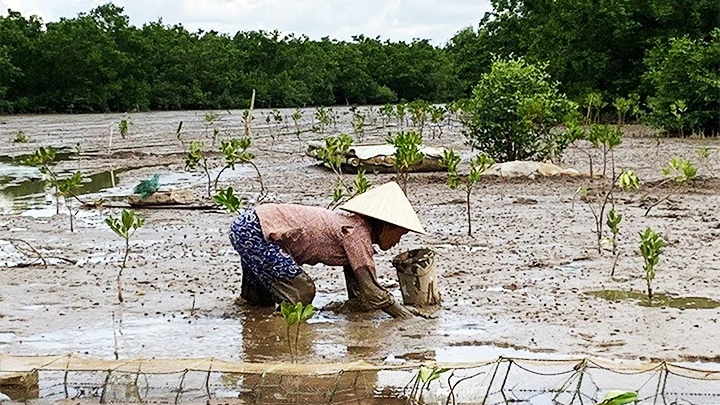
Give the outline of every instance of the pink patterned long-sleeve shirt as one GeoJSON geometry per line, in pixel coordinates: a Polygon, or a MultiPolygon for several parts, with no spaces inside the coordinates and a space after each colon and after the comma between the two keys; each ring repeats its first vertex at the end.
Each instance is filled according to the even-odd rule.
{"type": "Polygon", "coordinates": [[[263,204],[255,207],[265,239],[280,244],[293,258],[299,264],[313,264],[321,263],[332,266],[351,266],[355,271],[366,266],[374,274],[375,267],[373,257],[374,252],[372,244],[371,227],[367,220],[360,215],[339,213],[323,208],[291,204],[263,204]]]}

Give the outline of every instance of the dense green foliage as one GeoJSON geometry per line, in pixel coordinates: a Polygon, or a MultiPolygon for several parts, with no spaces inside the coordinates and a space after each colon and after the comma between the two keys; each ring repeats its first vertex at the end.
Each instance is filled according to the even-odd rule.
{"type": "Polygon", "coordinates": [[[305,37],[281,36],[276,32],[239,32],[233,36],[212,32],[189,32],[181,25],[165,26],[160,21],[137,27],[131,25],[122,8],[107,3],[75,18],[45,24],[36,17],[25,18],[15,11],[0,19],[0,112],[78,112],[162,109],[248,108],[253,88],[257,90],[256,107],[277,107],[315,105],[385,103],[403,99],[412,100],[420,97],[440,102],[452,99],[459,89],[444,51],[425,40],[417,40],[410,43],[384,41],[358,36],[350,43],[325,38],[316,42],[305,37]]]}
{"type": "MultiPolygon", "coordinates": [[[[670,77],[679,66],[675,61],[686,58],[689,64],[677,85],[689,107],[687,112],[706,111],[704,106],[713,106],[710,116],[697,112],[708,118],[697,124],[707,132],[717,131],[720,120],[720,95],[716,90],[700,95],[691,87],[697,83],[687,77],[695,73],[704,75],[704,82],[717,77],[718,56],[717,47],[718,36],[712,33],[720,24],[717,2],[712,0],[631,0],[623,1],[607,0],[589,1],[567,0],[491,0],[493,11],[484,16],[477,29],[466,28],[453,37],[447,47],[457,75],[468,96],[480,76],[490,70],[493,56],[504,58],[521,55],[530,63],[547,63],[547,71],[567,96],[583,105],[589,94],[596,93],[602,97],[600,108],[607,121],[618,115],[611,104],[620,97],[629,98],[636,93],[644,103],[649,97],[665,98],[674,85],[670,77]],[[678,59],[669,51],[670,61],[664,61],[673,38],[685,38],[683,44],[674,44],[675,56],[681,47],[686,53],[678,59]],[[642,79],[645,73],[654,68],[660,69],[657,74],[651,73],[644,85],[642,79]],[[712,73],[702,69],[713,66],[712,73]]],[[[667,120],[660,118],[660,127],[679,134],[678,128],[667,127],[667,120]]],[[[661,111],[653,109],[651,117],[661,111]]]]}
{"type": "Polygon", "coordinates": [[[560,156],[572,140],[564,133],[552,129],[573,112],[574,104],[561,95],[544,70],[545,66],[540,64],[529,64],[521,58],[519,59],[501,60],[495,62],[490,71],[482,76],[478,84],[473,90],[472,97],[464,107],[463,132],[466,136],[470,145],[489,154],[492,158],[502,162],[516,160],[540,160],[560,156]]]}
{"type": "Polygon", "coordinates": [[[720,28],[713,31],[712,39],[709,43],[699,40],[693,40],[686,36],[671,40],[669,44],[656,47],[651,51],[646,59],[647,69],[643,77],[649,87],[654,90],[648,100],[648,104],[651,110],[649,121],[656,126],[683,134],[688,131],[699,132],[710,129],[720,130],[720,28]]]}
{"type": "Polygon", "coordinates": [[[304,36],[280,36],[278,32],[239,32],[233,35],[202,31],[190,32],[181,25],[168,26],[159,21],[135,27],[120,8],[108,3],[75,17],[47,23],[12,11],[0,20],[0,112],[77,112],[188,109],[247,108],[253,88],[257,90],[256,107],[293,107],[341,104],[378,104],[419,100],[445,102],[469,96],[483,74],[489,72],[494,59],[522,57],[530,64],[542,63],[558,89],[591,113],[593,122],[643,119],[647,110],[649,122],[678,135],[717,131],[720,120],[718,88],[719,34],[713,32],[720,24],[717,2],[712,0],[491,0],[494,11],[483,16],[477,28],[463,28],[442,48],[420,39],[408,43],[356,36],[352,41],[312,40],[304,36]],[[620,112],[624,100],[631,100],[636,107],[620,112]]]}

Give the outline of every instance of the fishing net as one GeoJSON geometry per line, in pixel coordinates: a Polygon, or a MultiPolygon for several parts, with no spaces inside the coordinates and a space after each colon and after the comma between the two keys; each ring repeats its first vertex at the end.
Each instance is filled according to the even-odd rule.
{"type": "Polygon", "coordinates": [[[491,361],[473,363],[439,364],[434,362],[392,365],[361,362],[320,364],[266,363],[241,363],[210,359],[158,359],[106,360],[90,359],[73,356],[0,356],[0,387],[0,391],[15,401],[51,402],[68,399],[78,402],[101,403],[155,402],[174,403],[204,403],[211,402],[251,404],[402,404],[406,403],[459,404],[506,404],[512,402],[524,402],[534,404],[596,404],[611,390],[636,391],[641,403],[666,404],[720,404],[720,368],[706,363],[703,369],[672,363],[630,363],[594,359],[544,360],[502,357],[491,361]],[[419,372],[421,365],[436,372],[438,378],[428,379],[419,372]],[[15,379],[8,377],[12,373],[17,374],[15,379]]]}

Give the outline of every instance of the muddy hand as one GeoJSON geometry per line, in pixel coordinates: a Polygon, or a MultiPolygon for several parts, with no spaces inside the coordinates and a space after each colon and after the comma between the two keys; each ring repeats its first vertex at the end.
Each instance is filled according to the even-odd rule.
{"type": "Polygon", "coordinates": [[[420,317],[426,319],[436,319],[437,317],[436,315],[424,313],[417,309],[418,308],[410,307],[405,307],[407,310],[415,316],[420,317]]]}
{"type": "Polygon", "coordinates": [[[395,318],[403,319],[412,318],[414,314],[406,307],[396,302],[394,302],[387,307],[383,308],[383,311],[395,318]]]}

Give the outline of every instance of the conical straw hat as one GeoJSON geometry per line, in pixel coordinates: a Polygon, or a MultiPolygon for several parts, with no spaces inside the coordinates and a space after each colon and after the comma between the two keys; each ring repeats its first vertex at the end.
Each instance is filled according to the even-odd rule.
{"type": "Polygon", "coordinates": [[[426,234],[418,217],[407,198],[397,183],[390,182],[371,189],[353,198],[338,208],[340,209],[374,218],[422,234],[426,234]]]}

